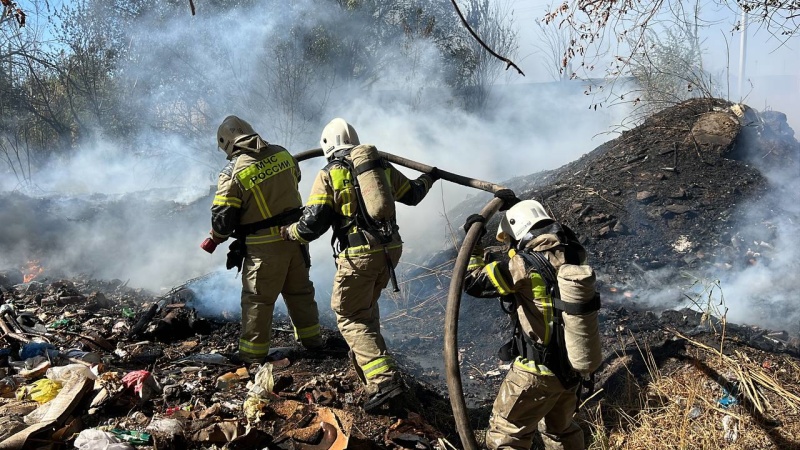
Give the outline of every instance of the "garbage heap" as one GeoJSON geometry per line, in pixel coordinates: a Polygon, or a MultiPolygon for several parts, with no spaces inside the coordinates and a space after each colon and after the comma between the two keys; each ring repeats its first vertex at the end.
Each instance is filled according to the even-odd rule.
{"type": "MultiPolygon", "coordinates": [[[[350,366],[345,346],[312,354],[295,345],[290,323],[284,315],[276,317],[270,363],[245,366],[232,363],[228,356],[234,351],[239,332],[238,321],[199,317],[192,305],[192,290],[182,285],[159,297],[121,282],[83,279],[49,281],[38,276],[27,283],[19,270],[0,270],[0,450],[73,446],[83,449],[182,448],[276,448],[316,450],[355,448],[444,448],[455,435],[448,403],[429,388],[409,378],[409,395],[401,403],[372,416],[362,412],[363,390],[350,366]]],[[[324,338],[335,342],[338,333],[324,328],[324,338]]]]}

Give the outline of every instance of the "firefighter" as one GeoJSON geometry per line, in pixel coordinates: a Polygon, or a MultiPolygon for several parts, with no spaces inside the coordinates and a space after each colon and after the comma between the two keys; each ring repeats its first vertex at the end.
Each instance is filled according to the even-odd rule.
{"type": "MultiPolygon", "coordinates": [[[[573,419],[578,400],[577,391],[583,376],[571,368],[566,358],[566,346],[555,319],[553,293],[545,279],[558,273],[560,267],[570,264],[586,268],[586,252],[570,229],[551,218],[539,202],[532,200],[520,201],[516,199],[501,221],[496,237],[503,245],[473,252],[465,279],[465,291],[471,296],[481,298],[501,298],[514,326],[514,337],[501,350],[501,359],[513,360],[510,370],[500,387],[492,409],[486,444],[489,449],[530,449],[537,427],[548,450],[568,450],[585,449],[582,430],[573,419]]],[[[483,216],[471,215],[464,226],[466,232],[474,222],[483,222],[483,216]]],[[[589,294],[594,296],[594,275],[591,271],[589,294]]]]}
{"type": "Polygon", "coordinates": [[[268,357],[271,341],[274,306],[279,294],[283,297],[294,328],[295,337],[306,349],[321,349],[324,343],[321,337],[317,304],[314,298],[315,290],[309,275],[310,262],[307,246],[299,242],[287,242],[281,238],[280,227],[293,222],[302,214],[302,201],[298,188],[301,173],[297,161],[285,148],[264,141],[246,121],[232,115],[225,118],[217,130],[218,146],[226,155],[229,162],[219,175],[217,189],[211,209],[210,249],[232,237],[236,239],[231,245],[227,264],[228,268],[237,267],[243,271],[241,300],[242,316],[242,330],[235,358],[245,363],[261,363],[268,357]]]}
{"type": "MultiPolygon", "coordinates": [[[[387,238],[380,244],[375,232],[359,225],[358,215],[365,213],[359,205],[353,184],[354,175],[341,157],[361,144],[355,129],[343,119],[338,118],[331,121],[322,131],[321,146],[329,163],[318,173],[304,209],[304,213],[298,222],[281,230],[286,239],[306,243],[318,238],[332,227],[334,239],[334,253],[337,271],[333,282],[331,305],[337,319],[337,326],[350,348],[350,355],[354,368],[364,384],[367,398],[363,407],[369,413],[403,392],[404,387],[393,358],[389,353],[380,329],[378,300],[382,289],[386,287],[402,253],[402,241],[395,222],[387,238]]],[[[434,182],[439,178],[437,169],[412,181],[384,160],[380,169],[387,177],[391,206],[396,201],[409,205],[416,205],[425,197],[434,182]]]]}

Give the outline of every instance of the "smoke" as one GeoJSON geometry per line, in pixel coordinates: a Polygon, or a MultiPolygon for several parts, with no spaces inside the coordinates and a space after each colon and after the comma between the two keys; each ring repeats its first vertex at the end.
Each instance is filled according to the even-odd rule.
{"type": "Polygon", "coordinates": [[[783,168],[762,167],[769,181],[771,192],[764,198],[755,200],[741,207],[741,219],[736,233],[733,237],[731,244],[741,256],[739,261],[727,262],[730,270],[722,272],[720,283],[724,304],[728,309],[728,319],[736,323],[758,325],[773,329],[782,329],[795,333],[800,332],[800,313],[795,306],[800,283],[797,273],[800,269],[800,251],[797,244],[800,233],[800,207],[796,200],[800,182],[797,163],[783,168]]]}
{"type": "MultiPolygon", "coordinates": [[[[327,120],[341,116],[355,126],[362,140],[384,151],[462,175],[496,183],[565,165],[609,139],[604,133],[623,122],[629,111],[624,105],[591,111],[581,82],[531,83],[517,77],[513,84],[492,86],[486,110],[479,114],[460,110],[457,95],[444,87],[446,74],[435,46],[422,39],[399,40],[395,46],[382,46],[380,64],[361,61],[375,81],[370,87],[341,78],[342,68],[337,58],[315,60],[290,36],[315,29],[351,33],[350,41],[368,48],[362,27],[332,5],[309,1],[278,9],[258,4],[213,14],[201,9],[196,16],[164,17],[156,13],[126,30],[125,40],[130,56],[116,79],[139,126],[130,142],[111,140],[100,128],[82,143],[80,151],[50,161],[33,174],[35,189],[4,195],[0,207],[0,223],[7,224],[0,242],[0,268],[19,267],[31,259],[42,259],[48,272],[127,280],[129,284],[161,292],[203,274],[214,274],[192,285],[197,307],[204,315],[234,317],[239,313],[241,278],[224,270],[226,245],[210,256],[198,248],[210,228],[209,209],[217,174],[227,162],[215,143],[216,127],[228,113],[248,120],[265,139],[296,152],[318,146],[319,135],[327,120]]],[[[791,305],[797,288],[798,174],[768,175],[781,197],[774,203],[742,206],[742,254],[750,250],[753,258],[709,275],[709,280],[719,280],[730,320],[793,329],[800,323],[791,305]]],[[[491,195],[440,180],[417,207],[398,205],[398,221],[405,245],[398,273],[402,284],[404,271],[424,263],[429,256],[459,242],[454,231],[463,224],[451,222],[448,211],[470,197],[489,199],[491,195]]],[[[328,304],[334,269],[329,233],[311,244],[312,276],[321,313],[330,321],[328,304]]],[[[756,82],[749,99],[759,104],[790,99],[798,89],[783,89],[780,97],[761,88],[777,84],[756,82]]],[[[306,197],[323,162],[320,158],[302,162],[301,194],[306,197]]],[[[675,274],[667,269],[648,272],[654,287],[674,284],[675,274]]],[[[661,305],[675,305],[683,293],[662,289],[655,298],[661,305]]],[[[800,116],[793,101],[784,108],[791,121],[800,116]]],[[[10,177],[2,177],[0,189],[15,189],[10,177]]],[[[419,176],[413,170],[398,168],[410,178],[419,176]]],[[[526,73],[532,73],[526,65],[536,60],[520,61],[526,73]]]]}
{"type": "MultiPolygon", "coordinates": [[[[435,47],[419,39],[383,49],[385,57],[379,67],[367,67],[381,80],[370,87],[340,81],[340,60],[321,60],[314,66],[288,38],[290,31],[320,28],[352,32],[351,41],[363,41],[358,23],[348,24],[338,9],[315,2],[294,2],[291,8],[270,8],[259,3],[249,8],[232,8],[229,12],[169,18],[154,13],[151,20],[138,23],[126,32],[130,57],[116,79],[141,127],[129,142],[114,141],[100,128],[83,142],[79,151],[41,166],[33,175],[35,185],[18,204],[5,203],[0,208],[17,226],[3,240],[2,265],[18,267],[32,258],[43,258],[50,273],[62,272],[66,277],[82,273],[98,278],[127,280],[129,285],[162,291],[224,266],[226,245],[210,256],[198,248],[210,228],[209,209],[217,174],[227,162],[216,148],[216,127],[227,114],[235,114],[249,121],[264,138],[295,152],[318,146],[319,135],[326,121],[342,116],[356,127],[362,140],[384,151],[432,165],[448,171],[493,182],[557,167],[593,149],[603,138],[592,139],[624,119],[625,109],[589,111],[581,83],[493,86],[486,114],[460,111],[454,94],[443,87],[446,75],[435,47]],[[26,202],[37,205],[36,211],[23,212],[26,202]],[[187,138],[187,130],[194,130],[197,140],[187,138]]],[[[398,206],[398,219],[405,246],[401,269],[423,261],[452,241],[452,230],[462,225],[448,222],[447,211],[467,197],[488,194],[440,181],[418,207],[398,206]]],[[[230,272],[223,272],[192,287],[208,315],[239,311],[241,280],[230,272]]],[[[321,311],[327,310],[334,270],[328,234],[311,244],[313,278],[321,311]]],[[[305,197],[323,160],[302,162],[301,194],[305,197]]],[[[420,174],[400,168],[411,179],[420,174]]]]}
{"type": "MultiPolygon", "coordinates": [[[[725,316],[730,323],[757,326],[768,329],[783,330],[796,334],[800,331],[800,314],[795,307],[800,280],[797,276],[800,266],[797,241],[800,236],[800,207],[796,200],[800,182],[796,152],[787,159],[795,161],[782,167],[760,163],[756,164],[768,181],[768,188],[765,193],[731,209],[732,224],[729,231],[722,235],[716,247],[716,259],[701,273],[669,266],[654,270],[639,269],[636,288],[643,290],[634,300],[641,306],[661,310],[686,307],[720,317],[725,316]]],[[[673,250],[691,257],[700,236],[688,229],[672,245],[673,250]]]]}
{"type": "Polygon", "coordinates": [[[230,301],[231,293],[241,289],[241,278],[233,272],[217,271],[204,278],[188,285],[187,288],[191,289],[194,294],[191,304],[197,311],[200,316],[207,317],[216,317],[230,319],[237,319],[241,317],[241,311],[237,305],[230,301]]]}

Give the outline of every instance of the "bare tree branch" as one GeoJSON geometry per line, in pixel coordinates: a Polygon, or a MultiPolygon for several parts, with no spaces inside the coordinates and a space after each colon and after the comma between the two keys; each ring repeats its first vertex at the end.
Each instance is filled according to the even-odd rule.
{"type": "Polygon", "coordinates": [[[3,12],[1,17],[0,15],[0,24],[12,17],[17,21],[19,27],[24,27],[26,20],[26,15],[24,11],[14,2],[10,0],[0,0],[0,2],[3,6],[3,12]]]}
{"type": "Polygon", "coordinates": [[[512,61],[498,54],[488,47],[474,31],[466,20],[455,0],[450,0],[460,18],[462,23],[467,29],[470,33],[481,45],[484,48],[491,54],[498,59],[507,63],[506,70],[511,67],[513,67],[523,76],[525,75],[521,69],[512,61]]]}

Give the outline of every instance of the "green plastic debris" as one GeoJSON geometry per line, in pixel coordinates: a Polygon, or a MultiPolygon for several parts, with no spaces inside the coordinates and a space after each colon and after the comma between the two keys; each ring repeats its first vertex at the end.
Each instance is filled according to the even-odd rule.
{"type": "Polygon", "coordinates": [[[115,428],[108,431],[113,434],[117,437],[125,442],[129,443],[133,445],[147,445],[151,439],[151,434],[140,431],[130,430],[126,430],[118,429],[115,428]]]}
{"type": "Polygon", "coordinates": [[[60,319],[53,322],[48,325],[48,328],[55,329],[59,329],[69,327],[72,323],[73,322],[69,319],[60,319]]]}
{"type": "Polygon", "coordinates": [[[127,307],[123,307],[122,310],[122,315],[127,318],[134,318],[136,314],[133,309],[127,307]]]}

